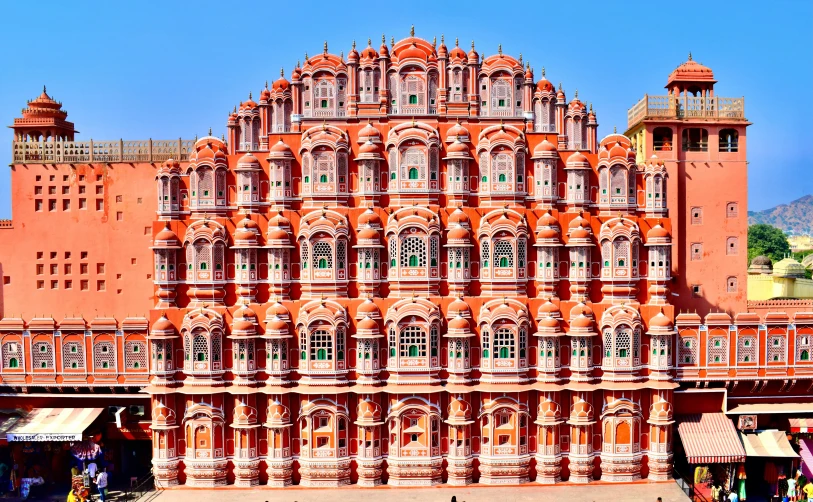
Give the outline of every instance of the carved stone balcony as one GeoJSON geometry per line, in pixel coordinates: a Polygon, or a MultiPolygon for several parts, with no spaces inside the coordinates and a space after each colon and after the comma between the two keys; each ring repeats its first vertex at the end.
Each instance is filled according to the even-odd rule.
{"type": "Polygon", "coordinates": [[[171,158],[181,162],[188,161],[190,153],[194,151],[194,140],[151,140],[77,141],[13,142],[13,164],[61,164],[84,163],[161,163],[171,158]]]}
{"type": "Polygon", "coordinates": [[[744,98],[708,97],[674,96],[654,96],[646,95],[628,111],[628,129],[648,118],[682,119],[689,118],[709,118],[738,119],[745,120],[744,109],[744,98]]]}

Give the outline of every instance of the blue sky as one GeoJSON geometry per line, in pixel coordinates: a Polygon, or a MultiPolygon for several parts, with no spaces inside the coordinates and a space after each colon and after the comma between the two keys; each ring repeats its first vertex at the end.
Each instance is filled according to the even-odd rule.
{"type": "MultiPolygon", "coordinates": [[[[808,0],[669,2],[633,1],[617,2],[531,2],[527,3],[461,2],[211,2],[206,1],[74,2],[39,0],[34,3],[4,2],[0,28],[0,46],[5,54],[0,72],[0,117],[8,126],[45,83],[51,96],[63,102],[82,139],[168,139],[206,134],[210,125],[217,136],[224,132],[228,112],[252,91],[258,95],[266,80],[275,80],[282,65],[287,75],[305,52],[317,55],[326,39],[332,52],[348,52],[354,39],[362,48],[370,37],[377,48],[382,33],[400,40],[414,23],[417,35],[429,40],[444,33],[449,46],[457,36],[466,50],[474,38],[479,53],[494,54],[501,43],[503,51],[530,61],[538,78],[543,65],[553,83],[562,82],[570,98],[578,88],[580,100],[593,103],[598,115],[600,137],[626,126],[626,110],[645,94],[661,94],[668,74],[692,52],[694,59],[714,69],[717,96],[746,97],[746,117],[754,124],[748,129],[749,210],[763,209],[813,193],[813,3],[808,0]]],[[[0,178],[0,218],[10,218],[10,173],[6,167],[0,178]]],[[[0,159],[11,162],[11,130],[0,143],[0,159]]]]}

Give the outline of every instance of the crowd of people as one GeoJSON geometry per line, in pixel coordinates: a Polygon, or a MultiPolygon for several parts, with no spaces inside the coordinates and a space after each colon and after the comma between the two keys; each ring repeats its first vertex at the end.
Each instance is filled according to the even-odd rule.
{"type": "Polygon", "coordinates": [[[67,498],[67,502],[81,502],[92,501],[94,493],[98,495],[99,502],[106,502],[108,491],[108,475],[106,467],[99,468],[95,462],[91,461],[90,463],[83,462],[81,472],[77,465],[71,469],[72,479],[72,486],[67,498]]]}

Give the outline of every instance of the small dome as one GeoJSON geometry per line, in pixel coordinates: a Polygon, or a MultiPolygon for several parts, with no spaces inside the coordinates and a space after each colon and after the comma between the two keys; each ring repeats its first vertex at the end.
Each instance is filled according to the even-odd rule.
{"type": "Polygon", "coordinates": [[[570,168],[589,168],[589,162],[586,156],[577,151],[568,157],[566,164],[570,168]]]}
{"type": "Polygon", "coordinates": [[[469,321],[459,315],[450,321],[449,320],[448,328],[451,330],[469,330],[470,328],[469,321]]]}
{"type": "Polygon", "coordinates": [[[369,140],[360,147],[359,152],[361,154],[375,154],[379,153],[379,148],[376,144],[369,140]]]}
{"type": "Polygon", "coordinates": [[[460,316],[466,318],[471,318],[471,311],[469,305],[459,297],[449,304],[447,314],[451,318],[455,318],[453,317],[460,316]]]}
{"type": "Polygon", "coordinates": [[[366,316],[373,319],[377,319],[381,318],[381,314],[380,310],[376,304],[369,298],[360,304],[357,310],[357,316],[362,317],[366,316]]]}
{"type": "Polygon", "coordinates": [[[176,242],[174,243],[179,243],[179,240],[176,234],[171,230],[169,222],[165,222],[165,226],[155,237],[155,241],[163,241],[169,243],[176,242]]]}
{"type": "Polygon", "coordinates": [[[570,321],[571,328],[592,328],[594,322],[589,318],[582,314],[581,314],[570,321]]]}
{"type": "Polygon", "coordinates": [[[469,150],[466,144],[462,143],[458,138],[452,144],[447,147],[447,151],[449,154],[456,153],[468,154],[469,150]]]}
{"type": "Polygon", "coordinates": [[[278,214],[274,216],[269,220],[268,225],[270,227],[286,228],[290,228],[291,224],[290,220],[283,215],[280,211],[278,214]]]}
{"type": "Polygon", "coordinates": [[[381,422],[382,414],[381,406],[367,398],[359,401],[356,413],[357,418],[355,423],[359,425],[370,424],[370,425],[381,422]]]}
{"type": "Polygon", "coordinates": [[[552,302],[548,299],[539,308],[538,314],[539,318],[549,316],[559,318],[561,314],[558,306],[552,302]]]}
{"type": "Polygon", "coordinates": [[[542,240],[557,239],[559,236],[559,232],[558,232],[552,228],[544,228],[537,232],[536,236],[537,240],[542,240]]]}
{"type": "Polygon", "coordinates": [[[273,334],[277,334],[282,333],[287,334],[288,330],[288,324],[277,316],[276,316],[266,323],[266,331],[269,335],[271,331],[273,334]]]}
{"type": "Polygon", "coordinates": [[[647,240],[654,239],[667,239],[671,237],[668,231],[659,223],[652,227],[647,234],[647,240]]]}
{"type": "Polygon", "coordinates": [[[792,278],[805,278],[805,270],[801,263],[800,263],[795,259],[788,257],[781,260],[773,266],[773,276],[777,277],[792,278]]]}
{"type": "Polygon", "coordinates": [[[541,91],[542,92],[552,92],[554,91],[554,87],[552,83],[548,80],[545,77],[543,72],[543,77],[537,84],[537,90],[541,91]]]}
{"type": "Polygon", "coordinates": [[[465,228],[460,225],[458,225],[451,229],[446,237],[450,240],[464,240],[469,241],[469,231],[465,228]]]}
{"type": "Polygon", "coordinates": [[[378,323],[369,317],[366,317],[360,321],[357,326],[357,330],[379,331],[378,323]]]}
{"type": "Polygon", "coordinates": [[[580,315],[583,315],[589,317],[593,317],[593,311],[589,306],[581,302],[572,307],[569,314],[571,319],[580,315]]]}
{"type": "Polygon", "coordinates": [[[460,396],[458,395],[450,398],[448,409],[448,421],[451,423],[455,423],[466,422],[471,420],[472,409],[471,405],[460,396]]]}
{"type": "Polygon", "coordinates": [[[290,313],[288,309],[279,302],[276,302],[267,308],[266,313],[266,319],[271,319],[276,316],[284,320],[290,320],[290,313]]]}
{"type": "Polygon", "coordinates": [[[268,232],[267,237],[269,241],[274,240],[289,240],[289,233],[284,230],[278,228],[274,229],[269,228],[268,232]]]}
{"type": "Polygon", "coordinates": [[[358,233],[358,241],[365,240],[378,240],[380,236],[378,231],[374,229],[370,228],[361,228],[358,233]]]}
{"type": "Polygon", "coordinates": [[[468,54],[467,57],[470,63],[479,63],[479,55],[476,51],[474,47],[474,43],[472,40],[471,49],[468,54]]]}
{"type": "Polygon", "coordinates": [[[373,126],[372,122],[369,122],[359,131],[358,136],[360,141],[364,140],[366,142],[367,140],[375,142],[381,140],[381,134],[379,130],[373,126]]]}
{"type": "Polygon", "coordinates": [[[152,329],[153,331],[162,332],[174,332],[175,328],[172,322],[168,319],[164,313],[162,313],[161,317],[153,324],[152,329]]]}
{"type": "Polygon", "coordinates": [[[535,147],[533,153],[532,158],[554,158],[558,155],[558,151],[555,145],[546,139],[545,139],[535,147]]]}
{"type": "Polygon", "coordinates": [[[358,226],[368,226],[380,228],[382,223],[380,216],[374,211],[369,207],[365,212],[360,215],[358,221],[358,226]]]}
{"type": "Polygon", "coordinates": [[[455,139],[460,139],[467,140],[470,136],[469,131],[463,126],[458,122],[449,129],[447,133],[447,141],[452,141],[455,139]]]}
{"type": "Polygon", "coordinates": [[[672,328],[672,323],[670,319],[664,314],[662,308],[661,311],[650,319],[649,324],[650,329],[654,327],[661,328],[672,328]]]}
{"type": "Polygon", "coordinates": [[[552,328],[559,328],[559,321],[552,317],[544,317],[539,320],[539,327],[552,328]]]}
{"type": "Polygon", "coordinates": [[[773,273],[773,265],[771,259],[768,257],[763,255],[759,255],[752,260],[749,266],[748,271],[749,274],[764,274],[768,275],[773,273]]]}
{"type": "Polygon", "coordinates": [[[289,409],[275,399],[268,404],[267,411],[267,424],[273,426],[282,426],[290,424],[291,417],[289,409]]]}
{"type": "Polygon", "coordinates": [[[280,140],[271,147],[270,152],[290,153],[291,151],[290,147],[285,143],[284,143],[282,139],[278,139],[280,140]]]}
{"type": "Polygon", "coordinates": [[[457,224],[464,225],[468,225],[470,221],[468,216],[462,209],[458,207],[449,217],[449,225],[457,224]]]}
{"type": "Polygon", "coordinates": [[[538,413],[537,420],[539,422],[556,422],[561,420],[561,409],[557,402],[548,399],[539,402],[537,413],[538,413]]]}

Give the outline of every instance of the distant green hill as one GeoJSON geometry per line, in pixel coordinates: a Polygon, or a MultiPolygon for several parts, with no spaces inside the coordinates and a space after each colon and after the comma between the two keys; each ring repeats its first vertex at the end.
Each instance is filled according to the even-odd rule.
{"type": "Polygon", "coordinates": [[[792,202],[761,211],[756,212],[748,211],[749,225],[760,223],[770,224],[786,232],[798,235],[813,235],[813,195],[806,195],[792,202]]]}

